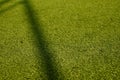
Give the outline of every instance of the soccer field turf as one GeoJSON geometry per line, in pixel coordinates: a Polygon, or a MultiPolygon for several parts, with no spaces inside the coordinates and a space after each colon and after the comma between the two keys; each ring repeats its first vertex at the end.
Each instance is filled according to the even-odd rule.
{"type": "Polygon", "coordinates": [[[120,80],[120,0],[0,0],[0,80],[120,80]]]}

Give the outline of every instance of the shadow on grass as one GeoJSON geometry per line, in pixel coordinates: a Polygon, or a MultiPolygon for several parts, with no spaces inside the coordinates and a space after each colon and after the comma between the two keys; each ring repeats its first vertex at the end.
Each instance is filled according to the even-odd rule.
{"type": "Polygon", "coordinates": [[[4,1],[0,1],[0,7],[9,2],[10,1],[12,0],[2,0],[4,1]]]}
{"type": "Polygon", "coordinates": [[[21,2],[16,2],[18,3],[15,3],[12,5],[4,9],[2,9],[0,10],[0,14],[5,13],[5,12],[10,10],[14,8],[19,4],[21,4],[21,2]]]}
{"type": "Polygon", "coordinates": [[[34,11],[29,0],[24,0],[23,3],[25,8],[26,14],[29,20],[29,22],[31,25],[31,29],[33,32],[35,37],[38,42],[37,44],[36,42],[36,44],[39,49],[39,55],[42,56],[42,61],[44,61],[45,65],[44,63],[44,68],[46,72],[48,79],[49,80],[59,80],[57,79],[62,80],[64,79],[59,79],[59,73],[57,72],[58,70],[55,66],[55,62],[53,61],[53,57],[52,53],[50,53],[49,49],[45,46],[47,46],[47,43],[45,41],[45,36],[44,35],[41,26],[42,28],[42,24],[39,23],[37,18],[34,13],[34,11]]]}
{"type": "MultiPolygon", "coordinates": [[[[38,22],[39,21],[36,16],[35,17],[34,11],[31,5],[29,0],[24,0],[19,2],[18,2],[12,5],[5,9],[1,10],[0,9],[0,14],[1,14],[9,10],[14,8],[15,7],[19,4],[25,5],[24,6],[24,8],[30,24],[31,26],[31,30],[32,30],[37,41],[36,44],[39,50],[39,56],[43,57],[42,58],[42,60],[44,64],[44,68],[43,68],[47,76],[47,79],[50,80],[64,80],[64,76],[60,73],[56,72],[58,71],[58,69],[55,65],[55,62],[53,61],[54,59],[52,53],[50,53],[49,49],[47,47],[47,43],[45,41],[45,36],[43,34],[41,26],[43,25],[38,22]]],[[[11,0],[6,0],[2,2],[0,2],[0,4],[4,4],[8,2],[9,1],[11,0]]]]}

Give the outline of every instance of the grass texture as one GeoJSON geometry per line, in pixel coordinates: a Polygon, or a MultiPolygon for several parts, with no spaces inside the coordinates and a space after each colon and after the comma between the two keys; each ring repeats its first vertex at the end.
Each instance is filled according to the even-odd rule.
{"type": "Polygon", "coordinates": [[[0,0],[0,80],[120,80],[120,0],[0,0]]]}

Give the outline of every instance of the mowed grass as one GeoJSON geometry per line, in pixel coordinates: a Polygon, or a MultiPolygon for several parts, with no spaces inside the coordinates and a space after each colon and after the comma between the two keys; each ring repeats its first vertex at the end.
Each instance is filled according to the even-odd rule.
{"type": "Polygon", "coordinates": [[[120,0],[0,0],[0,80],[120,80],[120,0]]]}

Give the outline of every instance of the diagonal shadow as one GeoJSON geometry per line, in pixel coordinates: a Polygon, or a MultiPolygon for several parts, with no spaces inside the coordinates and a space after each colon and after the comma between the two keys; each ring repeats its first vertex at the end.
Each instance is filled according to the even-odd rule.
{"type": "Polygon", "coordinates": [[[21,4],[21,2],[18,2],[4,9],[0,10],[0,14],[4,13],[5,12],[14,8],[19,4],[21,4]]]}
{"type": "Polygon", "coordinates": [[[45,36],[43,35],[42,28],[41,29],[42,24],[39,23],[37,18],[34,13],[34,11],[31,5],[29,0],[24,0],[23,3],[25,8],[26,14],[29,20],[29,22],[31,25],[31,29],[33,32],[35,37],[38,42],[39,43],[36,43],[37,46],[39,50],[39,55],[42,56],[42,61],[45,63],[44,68],[45,69],[48,80],[63,80],[65,79],[60,79],[58,78],[63,78],[63,76],[64,75],[60,74],[61,77],[59,77],[59,73],[56,71],[58,70],[55,66],[55,62],[53,61],[53,57],[52,53],[50,53],[49,49],[45,46],[47,46],[47,43],[45,41],[45,36]]]}
{"type": "MultiPolygon", "coordinates": [[[[42,24],[39,23],[37,18],[34,13],[34,11],[29,1],[30,0],[23,0],[25,1],[21,1],[12,5],[7,8],[0,11],[0,15],[1,14],[11,9],[12,9],[17,6],[17,5],[22,3],[24,6],[26,13],[27,16],[29,20],[29,22],[31,25],[31,29],[33,32],[35,37],[38,42],[37,44],[36,42],[36,44],[38,48],[40,53],[39,54],[41,57],[42,55],[42,60],[44,63],[44,68],[42,69],[45,69],[47,77],[48,80],[64,80],[64,76],[56,71],[58,71],[57,67],[55,67],[55,61],[54,63],[53,59],[54,61],[52,53],[50,53],[49,49],[45,46],[47,46],[47,43],[45,41],[45,36],[44,36],[41,28],[42,24]],[[60,78],[59,76],[60,74],[60,78]]],[[[6,0],[2,2],[0,2],[0,4],[4,4],[10,1],[11,0],[6,0]]]]}

